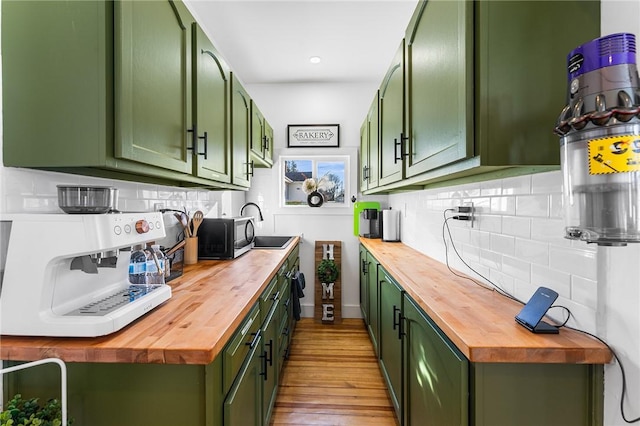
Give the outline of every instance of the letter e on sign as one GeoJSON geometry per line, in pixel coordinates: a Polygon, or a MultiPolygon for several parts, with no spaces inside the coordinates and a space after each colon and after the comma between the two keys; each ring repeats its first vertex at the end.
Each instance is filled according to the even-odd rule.
{"type": "Polygon", "coordinates": [[[322,321],[333,321],[334,319],[334,313],[333,315],[334,305],[332,304],[323,304],[323,312],[322,321]]]}

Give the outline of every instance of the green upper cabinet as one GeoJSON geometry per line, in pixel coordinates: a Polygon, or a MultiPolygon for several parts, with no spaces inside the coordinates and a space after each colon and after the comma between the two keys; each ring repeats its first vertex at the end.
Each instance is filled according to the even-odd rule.
{"type": "Polygon", "coordinates": [[[473,56],[471,32],[465,29],[472,27],[472,3],[461,1],[426,1],[419,4],[406,33],[406,63],[405,67],[406,97],[405,119],[408,139],[403,146],[405,150],[405,177],[411,177],[473,155],[472,121],[473,117],[473,97],[472,72],[473,56]]]}
{"type": "Polygon", "coordinates": [[[385,185],[403,180],[403,149],[405,137],[403,124],[404,116],[404,40],[398,50],[380,88],[379,117],[380,158],[379,185],[385,185]]]}
{"type": "Polygon", "coordinates": [[[250,155],[255,167],[271,167],[273,164],[272,155],[273,145],[273,130],[268,124],[258,107],[252,99],[251,104],[251,120],[250,155]]]}
{"type": "Polygon", "coordinates": [[[265,160],[269,165],[270,168],[273,164],[274,144],[274,132],[272,127],[265,118],[265,150],[264,157],[265,155],[265,160]]]}
{"type": "Polygon", "coordinates": [[[115,156],[184,173],[191,173],[191,154],[187,149],[190,143],[188,118],[191,112],[191,24],[193,20],[183,3],[169,1],[115,1],[115,54],[118,59],[115,63],[115,117],[116,131],[115,156]]]}
{"type": "Polygon", "coordinates": [[[377,92],[368,112],[367,117],[361,128],[360,150],[361,168],[361,189],[363,191],[374,188],[378,186],[379,164],[378,160],[379,140],[379,92],[377,92]]]}
{"type": "Polygon", "coordinates": [[[194,172],[197,176],[213,180],[227,183],[231,182],[231,154],[229,124],[230,89],[231,85],[229,67],[197,23],[192,23],[193,55],[193,122],[190,131],[191,141],[189,147],[193,148],[194,172]]]}
{"type": "Polygon", "coordinates": [[[72,166],[99,167],[113,161],[113,42],[113,7],[101,2],[3,1],[1,14],[2,24],[3,159],[6,166],[30,167],[57,167],[72,166]]]}
{"type": "Polygon", "coordinates": [[[361,190],[367,194],[422,187],[431,183],[498,171],[503,175],[555,169],[559,166],[558,137],[551,132],[559,112],[565,104],[567,91],[566,56],[575,47],[600,36],[600,2],[579,1],[491,0],[467,1],[420,0],[405,33],[405,47],[399,50],[380,88],[379,185],[371,188],[361,179],[361,190]]]}
{"type": "Polygon", "coordinates": [[[180,0],[129,1],[2,1],[3,160],[5,166],[36,168],[103,177],[171,185],[200,186],[245,190],[249,185],[248,173],[253,172],[248,158],[249,128],[249,98],[245,91],[237,103],[235,136],[238,166],[233,164],[231,140],[231,72],[180,0]]]}
{"type": "Polygon", "coordinates": [[[577,46],[600,36],[600,1],[492,1],[488,0],[475,3],[475,31],[474,35],[476,55],[475,74],[475,124],[476,154],[480,156],[481,164],[489,166],[524,165],[559,165],[559,148],[558,137],[552,131],[560,111],[566,103],[567,83],[566,55],[577,46]]]}
{"type": "Polygon", "coordinates": [[[254,165],[253,161],[249,160],[250,118],[251,98],[232,71],[231,86],[231,129],[232,151],[232,183],[242,187],[249,187],[254,165]]]}

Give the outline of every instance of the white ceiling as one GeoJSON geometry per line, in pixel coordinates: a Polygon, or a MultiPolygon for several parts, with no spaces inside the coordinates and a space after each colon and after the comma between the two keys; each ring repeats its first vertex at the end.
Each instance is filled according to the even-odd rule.
{"type": "Polygon", "coordinates": [[[184,0],[188,7],[232,69],[245,84],[340,82],[381,82],[402,39],[407,25],[418,0],[184,0]],[[311,64],[308,59],[312,56],[321,56],[321,64],[311,64]]]}

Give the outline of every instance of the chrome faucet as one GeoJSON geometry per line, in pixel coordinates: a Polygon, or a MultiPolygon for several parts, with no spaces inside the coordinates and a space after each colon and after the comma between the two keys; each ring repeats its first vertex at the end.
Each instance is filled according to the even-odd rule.
{"type": "Polygon", "coordinates": [[[264,221],[263,216],[260,208],[257,204],[252,202],[248,202],[243,205],[240,210],[239,214],[241,217],[246,206],[252,205],[254,206],[258,209],[259,217],[259,221],[264,221]]]}

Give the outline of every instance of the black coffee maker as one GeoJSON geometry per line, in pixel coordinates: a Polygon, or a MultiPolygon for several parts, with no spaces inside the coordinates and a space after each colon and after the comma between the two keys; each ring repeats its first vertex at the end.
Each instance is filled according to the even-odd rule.
{"type": "Polygon", "coordinates": [[[380,212],[376,209],[364,209],[360,212],[359,223],[359,236],[366,238],[381,238],[381,217],[380,212]]]}

